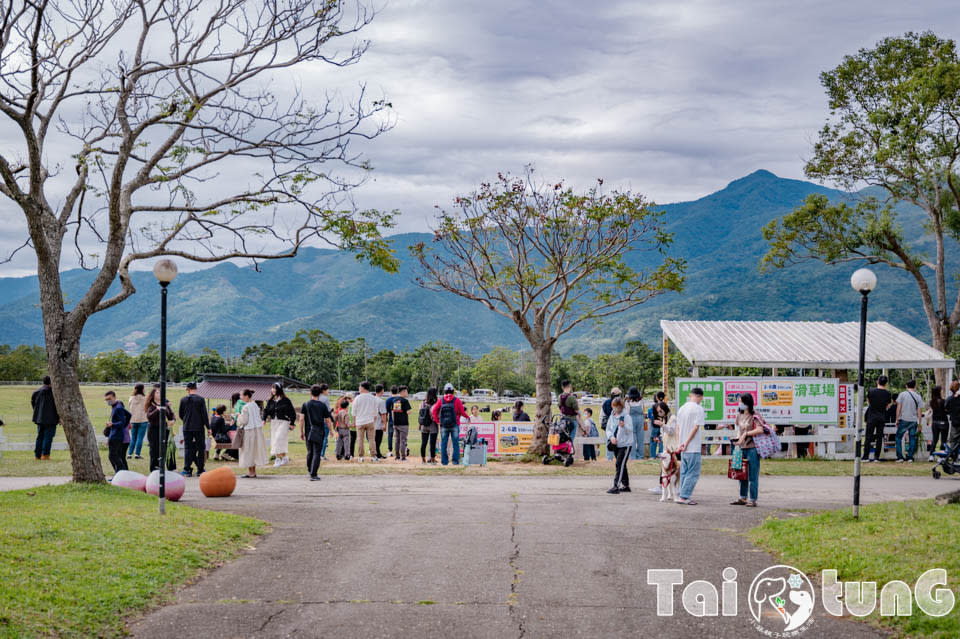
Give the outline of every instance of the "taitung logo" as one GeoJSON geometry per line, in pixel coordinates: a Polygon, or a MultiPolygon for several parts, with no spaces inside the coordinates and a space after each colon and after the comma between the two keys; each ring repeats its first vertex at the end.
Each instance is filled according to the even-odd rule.
{"type": "Polygon", "coordinates": [[[812,584],[807,576],[797,569],[787,565],[776,565],[763,570],[753,579],[748,594],[748,603],[756,628],[769,636],[776,637],[794,636],[804,631],[813,623],[811,619],[815,601],[815,592],[812,584]]]}

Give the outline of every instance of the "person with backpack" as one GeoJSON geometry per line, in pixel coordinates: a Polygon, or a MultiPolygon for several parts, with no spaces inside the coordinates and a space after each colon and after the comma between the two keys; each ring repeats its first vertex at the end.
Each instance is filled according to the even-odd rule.
{"type": "Polygon", "coordinates": [[[115,474],[122,470],[128,470],[125,454],[129,440],[125,441],[128,436],[128,429],[132,414],[126,410],[122,402],[118,400],[114,391],[110,390],[105,393],[104,397],[106,402],[111,408],[111,419],[105,423],[108,429],[108,441],[109,459],[115,474]]]}
{"type": "Polygon", "coordinates": [[[634,442],[634,430],[630,414],[625,408],[623,400],[618,396],[611,403],[611,414],[608,421],[608,426],[606,430],[608,443],[608,449],[615,451],[616,458],[614,482],[613,487],[607,490],[607,494],[618,494],[626,492],[631,492],[627,464],[631,449],[634,442]]]}
{"type": "Polygon", "coordinates": [[[738,437],[733,443],[741,449],[743,462],[747,463],[747,480],[739,480],[739,498],[730,504],[757,507],[760,457],[753,438],[764,433],[763,420],[755,412],[753,394],[743,392],[740,396],[740,404],[735,424],[738,437]]]}
{"type": "Polygon", "coordinates": [[[570,433],[571,444],[577,431],[581,424],[580,411],[576,395],[572,392],[572,382],[564,379],[561,383],[562,394],[558,397],[558,407],[561,417],[566,426],[565,430],[570,433]]]}
{"type": "Polygon", "coordinates": [[[936,460],[933,455],[937,448],[938,442],[941,450],[945,449],[947,442],[949,431],[949,420],[943,393],[941,386],[937,385],[931,389],[931,398],[929,404],[931,415],[931,424],[932,438],[930,448],[930,455],[928,461],[932,462],[936,460]]]}
{"type": "Polygon", "coordinates": [[[906,462],[912,464],[917,448],[918,440],[917,436],[920,412],[924,402],[922,398],[916,391],[916,380],[911,380],[906,383],[906,390],[898,395],[896,417],[897,428],[896,435],[896,454],[898,463],[906,462]],[[904,434],[909,437],[905,458],[902,448],[904,434]]]}
{"type": "Polygon", "coordinates": [[[631,418],[634,430],[634,445],[631,451],[631,459],[636,460],[646,460],[645,425],[645,414],[642,395],[638,387],[633,386],[628,389],[627,396],[626,409],[629,413],[631,418]]]}
{"type": "Polygon", "coordinates": [[[659,408],[661,403],[665,403],[666,395],[663,391],[658,391],[655,395],[654,401],[647,411],[647,421],[650,425],[650,458],[656,460],[662,450],[662,444],[660,436],[661,428],[666,422],[669,416],[669,408],[667,408],[667,412],[663,419],[660,419],[659,408]]]}
{"type": "Polygon", "coordinates": [[[307,445],[307,455],[306,462],[310,481],[319,481],[318,471],[322,458],[323,450],[329,433],[333,427],[331,416],[327,404],[320,399],[322,389],[320,385],[312,385],[311,390],[311,399],[303,404],[300,413],[300,437],[307,445]]]}
{"type": "Polygon", "coordinates": [[[461,417],[469,421],[469,417],[460,399],[455,396],[453,384],[447,383],[444,388],[444,395],[433,406],[431,413],[433,419],[440,427],[441,465],[446,466],[449,462],[446,443],[451,442],[452,448],[453,465],[458,465],[460,460],[459,431],[459,424],[461,417]]]}
{"type": "Polygon", "coordinates": [[[429,388],[426,397],[420,408],[418,418],[419,429],[421,433],[421,451],[422,463],[436,464],[436,454],[437,438],[439,431],[439,425],[433,420],[432,413],[432,408],[437,400],[438,392],[436,388],[429,388]],[[430,454],[429,461],[426,455],[428,441],[430,454]]]}

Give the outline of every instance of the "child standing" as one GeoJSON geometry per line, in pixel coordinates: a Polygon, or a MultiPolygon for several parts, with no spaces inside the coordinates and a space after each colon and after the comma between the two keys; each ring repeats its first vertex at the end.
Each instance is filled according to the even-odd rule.
{"type": "Polygon", "coordinates": [[[349,407],[350,403],[347,398],[343,398],[339,403],[339,409],[335,417],[335,425],[337,433],[337,439],[335,452],[337,460],[349,460],[351,457],[351,436],[349,407]]]}
{"type": "MultiPolygon", "coordinates": [[[[585,417],[580,426],[581,434],[585,437],[596,437],[599,435],[597,427],[595,423],[592,419],[593,410],[587,406],[583,411],[585,417]]],[[[584,444],[583,449],[583,457],[585,461],[596,460],[597,458],[595,444],[584,444]]]]}

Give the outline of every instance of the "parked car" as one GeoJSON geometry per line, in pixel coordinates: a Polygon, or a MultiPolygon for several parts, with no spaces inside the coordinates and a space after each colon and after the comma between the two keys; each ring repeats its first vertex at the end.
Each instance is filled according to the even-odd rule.
{"type": "Polygon", "coordinates": [[[521,394],[515,391],[509,389],[505,389],[500,397],[507,398],[514,398],[521,397],[521,394]]]}
{"type": "Polygon", "coordinates": [[[427,395],[428,394],[424,391],[425,392],[418,392],[413,395],[413,399],[415,400],[422,401],[426,399],[427,395]]]}

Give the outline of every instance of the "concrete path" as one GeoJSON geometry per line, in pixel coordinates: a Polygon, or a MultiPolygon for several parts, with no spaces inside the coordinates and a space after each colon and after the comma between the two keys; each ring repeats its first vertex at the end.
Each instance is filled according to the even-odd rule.
{"type": "MultiPolygon", "coordinates": [[[[851,479],[818,477],[762,477],[760,509],[729,506],[735,483],[720,477],[703,477],[695,494],[701,505],[690,507],[661,502],[646,490],[655,480],[638,476],[632,494],[604,495],[609,479],[596,477],[504,477],[332,476],[311,484],[304,477],[277,476],[241,481],[233,497],[221,500],[205,499],[191,479],[183,502],[200,507],[251,515],[272,522],[273,531],[239,559],[214,571],[179,593],[177,601],[131,624],[131,635],[143,639],[178,637],[230,638],[305,637],[635,637],[640,636],[738,638],[762,636],[751,624],[745,597],[754,574],[776,562],[738,533],[760,523],[771,510],[838,507],[850,503],[851,479]],[[648,568],[683,568],[685,583],[702,578],[720,587],[722,570],[729,565],[739,570],[739,617],[694,618],[683,611],[679,590],[674,595],[676,618],[657,617],[655,589],[647,584],[648,568]]],[[[951,488],[947,483],[926,478],[871,477],[864,481],[863,502],[929,497],[951,488]]],[[[851,638],[885,636],[867,625],[824,615],[818,605],[816,623],[805,636],[851,638]]],[[[3,479],[0,488],[22,487],[26,480],[3,479]]]]}

